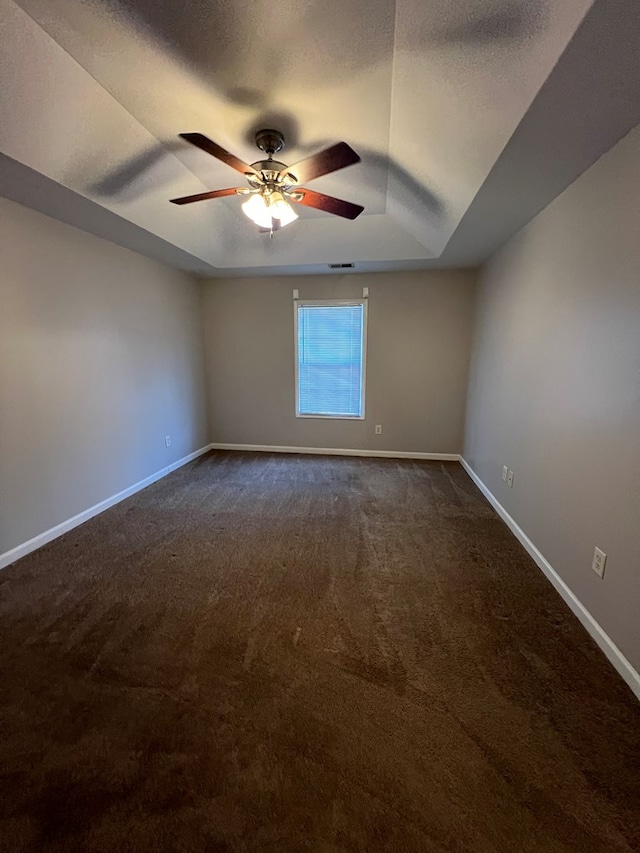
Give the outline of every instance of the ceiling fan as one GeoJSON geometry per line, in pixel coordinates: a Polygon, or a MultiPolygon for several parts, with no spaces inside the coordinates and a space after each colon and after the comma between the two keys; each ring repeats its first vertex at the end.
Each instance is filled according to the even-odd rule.
{"type": "Polygon", "coordinates": [[[249,186],[222,189],[174,199],[170,202],[179,205],[234,195],[249,196],[242,205],[243,212],[263,231],[274,232],[294,221],[298,216],[291,203],[319,209],[352,220],[365,209],[359,205],[307,189],[299,185],[359,162],[359,155],[345,142],[340,142],[290,167],[272,157],[284,147],[284,136],[277,130],[265,129],[257,132],[255,138],[256,146],[267,155],[267,159],[260,160],[248,165],[200,133],[182,133],[180,137],[245,175],[249,186]]]}

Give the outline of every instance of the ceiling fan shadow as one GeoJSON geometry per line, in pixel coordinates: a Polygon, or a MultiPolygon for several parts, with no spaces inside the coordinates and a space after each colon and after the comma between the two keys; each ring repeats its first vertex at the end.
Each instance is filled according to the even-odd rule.
{"type": "Polygon", "coordinates": [[[430,23],[418,28],[409,47],[417,49],[429,46],[493,47],[528,41],[544,31],[548,21],[548,11],[541,2],[524,2],[513,0],[500,8],[492,9],[481,15],[466,17],[462,20],[452,21],[440,27],[432,28],[430,23]]]}
{"type": "MultiPolygon", "coordinates": [[[[292,149],[299,148],[299,124],[297,118],[289,112],[267,109],[261,112],[247,127],[243,139],[249,146],[255,146],[256,133],[266,128],[278,130],[284,136],[286,149],[292,149]]],[[[260,103],[264,108],[265,100],[260,103]]]]}
{"type": "MultiPolygon", "coordinates": [[[[130,201],[143,195],[147,188],[151,191],[157,191],[158,185],[158,173],[160,165],[167,160],[167,156],[180,151],[184,148],[184,143],[179,139],[156,143],[149,146],[127,160],[111,171],[85,186],[87,191],[92,195],[98,197],[116,199],[120,201],[130,201]]],[[[84,183],[81,177],[80,182],[84,183]]]]}
{"type": "Polygon", "coordinates": [[[404,207],[411,209],[420,208],[422,215],[426,213],[432,222],[437,223],[446,217],[447,209],[444,200],[434,191],[417,180],[410,171],[390,156],[371,149],[359,147],[358,150],[364,162],[384,176],[387,183],[387,192],[393,192],[396,200],[404,207]]]}
{"type": "MultiPolygon", "coordinates": [[[[392,59],[398,38],[395,0],[354,0],[346,5],[343,0],[308,0],[303,4],[291,3],[286,14],[274,15],[272,3],[265,0],[254,0],[249,3],[194,3],[187,15],[182,4],[159,3],[155,0],[108,0],[146,31],[148,35],[185,61],[225,99],[244,107],[255,108],[273,102],[291,86],[318,89],[337,84],[358,72],[392,59]],[[376,21],[376,26],[363,31],[362,20],[376,21]],[[281,48],[282,39],[287,43],[286,53],[281,48]]],[[[544,0],[487,0],[474,4],[452,4],[447,0],[435,0],[429,13],[421,0],[413,0],[405,10],[408,23],[402,46],[413,52],[422,52],[433,46],[457,45],[478,48],[524,42],[533,38],[545,28],[549,16],[544,0]]]]}
{"type": "Polygon", "coordinates": [[[140,182],[143,176],[147,173],[163,159],[167,152],[165,147],[159,144],[147,149],[132,157],[114,170],[103,176],[88,187],[89,193],[100,197],[124,199],[130,197],[136,193],[136,187],[140,182]]]}
{"type": "MultiPolygon", "coordinates": [[[[352,0],[346,5],[343,0],[307,0],[303,5],[292,0],[279,6],[279,14],[275,14],[272,0],[254,0],[250,2],[192,3],[186,15],[184,3],[159,3],[155,0],[107,0],[119,16],[123,14],[157,44],[179,56],[225,99],[241,106],[257,108],[265,103],[272,103],[294,85],[303,89],[339,84],[348,76],[392,57],[396,0],[352,0]],[[364,20],[376,20],[376,26],[363,31],[364,20]],[[322,62],[322,74],[318,74],[318,62],[322,62]]],[[[97,4],[99,0],[85,0],[97,4]]]]}

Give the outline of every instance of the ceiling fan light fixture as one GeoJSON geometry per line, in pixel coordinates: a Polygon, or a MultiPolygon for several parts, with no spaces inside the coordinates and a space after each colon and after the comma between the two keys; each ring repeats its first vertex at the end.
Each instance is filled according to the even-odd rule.
{"type": "Polygon", "coordinates": [[[272,225],[272,214],[264,198],[261,194],[252,194],[242,205],[243,211],[247,217],[260,227],[270,229],[272,225]]]}
{"type": "Polygon", "coordinates": [[[298,215],[289,203],[286,201],[281,193],[276,191],[271,196],[269,208],[272,216],[279,220],[281,228],[287,225],[298,219],[298,215]]]}
{"type": "Polygon", "coordinates": [[[277,219],[280,227],[284,227],[297,219],[297,214],[279,191],[275,191],[267,195],[260,193],[253,193],[242,205],[243,211],[248,218],[261,228],[272,229],[272,219],[277,219]]]}

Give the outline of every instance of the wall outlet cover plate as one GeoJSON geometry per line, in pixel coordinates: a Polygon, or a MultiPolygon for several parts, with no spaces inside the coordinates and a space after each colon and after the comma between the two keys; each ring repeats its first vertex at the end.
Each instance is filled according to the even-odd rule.
{"type": "Polygon", "coordinates": [[[592,568],[595,573],[601,578],[603,578],[604,574],[607,556],[602,550],[596,547],[594,553],[592,564],[592,568]]]}

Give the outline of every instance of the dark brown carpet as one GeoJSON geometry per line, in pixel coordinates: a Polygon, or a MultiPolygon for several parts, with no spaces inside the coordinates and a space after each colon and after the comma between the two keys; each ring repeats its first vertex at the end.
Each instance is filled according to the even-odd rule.
{"type": "Polygon", "coordinates": [[[379,851],[550,852],[614,853],[640,850],[640,706],[457,463],[219,453],[202,458],[0,573],[1,850],[13,851],[379,851]]]}

